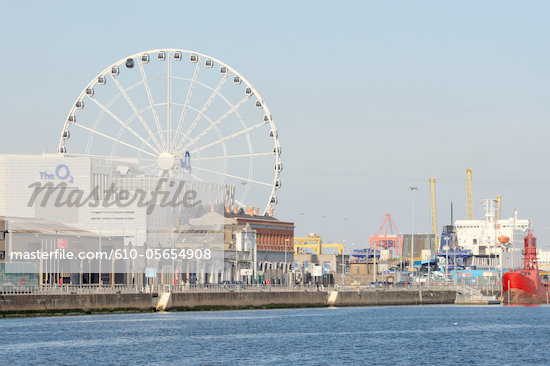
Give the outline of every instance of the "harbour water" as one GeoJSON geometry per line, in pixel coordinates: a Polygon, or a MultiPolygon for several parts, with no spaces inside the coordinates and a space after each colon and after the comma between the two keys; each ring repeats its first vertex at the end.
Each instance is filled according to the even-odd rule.
{"type": "Polygon", "coordinates": [[[396,364],[409,365],[432,364],[445,365],[458,364],[497,365],[548,364],[547,340],[550,336],[550,306],[522,307],[492,306],[410,306],[402,307],[326,308],[205,312],[149,313],[7,319],[0,320],[0,364],[86,365],[99,364],[128,365],[132,364],[145,365],[272,365],[276,364],[303,365],[377,365],[396,364]]]}

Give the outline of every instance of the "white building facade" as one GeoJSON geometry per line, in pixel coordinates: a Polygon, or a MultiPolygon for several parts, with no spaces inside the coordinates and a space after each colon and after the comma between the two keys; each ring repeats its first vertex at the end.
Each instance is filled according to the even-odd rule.
{"type": "MultiPolygon", "coordinates": [[[[224,206],[233,203],[234,188],[229,185],[187,180],[185,175],[157,176],[143,172],[136,160],[63,154],[43,154],[39,155],[0,155],[0,215],[6,218],[9,233],[9,217],[47,219],[96,234],[100,237],[122,237],[124,245],[120,250],[139,249],[145,258],[132,258],[133,270],[143,272],[154,267],[155,278],[172,276],[170,283],[188,281],[192,272],[196,283],[217,282],[224,270],[224,206]],[[192,221],[212,211],[217,211],[219,220],[198,227],[192,221]],[[162,252],[166,250],[185,254],[176,259],[168,260],[149,257],[146,253],[162,252]],[[209,250],[209,261],[204,257],[205,249],[209,250]],[[192,250],[193,257],[187,256],[187,250],[192,250]]],[[[130,261],[128,260],[119,267],[113,267],[113,272],[127,271],[130,261]]],[[[7,250],[17,248],[17,238],[11,238],[7,250]]]]}

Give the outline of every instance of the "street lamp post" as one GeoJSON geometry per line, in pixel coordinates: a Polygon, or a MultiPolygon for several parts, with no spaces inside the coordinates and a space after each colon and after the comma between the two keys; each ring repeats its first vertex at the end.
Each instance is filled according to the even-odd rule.
{"type": "Polygon", "coordinates": [[[418,191],[418,187],[414,186],[410,186],[408,191],[411,191],[411,258],[410,267],[411,273],[414,273],[414,191],[418,191]]]}
{"type": "Polygon", "coordinates": [[[449,237],[447,236],[445,236],[444,239],[446,243],[446,261],[445,265],[446,273],[445,282],[448,282],[449,270],[448,271],[449,261],[448,257],[449,245],[449,237]]]}
{"type": "Polygon", "coordinates": [[[285,256],[284,263],[285,261],[284,271],[285,285],[289,284],[288,283],[288,276],[287,259],[287,250],[288,244],[290,240],[291,239],[287,238],[285,240],[285,256]]]}
{"type": "Polygon", "coordinates": [[[454,255],[453,264],[453,281],[455,285],[456,283],[456,267],[457,269],[456,260],[456,245],[453,249],[453,257],[454,255]]]}
{"type": "Polygon", "coordinates": [[[343,240],[342,243],[342,277],[341,275],[342,281],[342,286],[345,286],[345,264],[344,249],[343,245],[345,244],[346,240],[343,240]]]}

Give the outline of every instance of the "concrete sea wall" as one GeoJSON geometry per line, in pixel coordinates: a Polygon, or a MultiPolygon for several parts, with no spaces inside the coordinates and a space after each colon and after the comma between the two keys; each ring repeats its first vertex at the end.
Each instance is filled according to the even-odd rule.
{"type": "Polygon", "coordinates": [[[456,296],[456,291],[444,290],[433,291],[405,290],[374,290],[362,291],[358,289],[349,291],[261,291],[191,292],[171,293],[168,298],[155,293],[109,294],[50,294],[6,295],[0,296],[0,315],[36,313],[42,314],[84,312],[89,313],[111,311],[155,311],[157,302],[161,298],[165,300],[161,308],[169,311],[188,310],[209,310],[259,308],[349,306],[417,305],[426,304],[453,304],[456,296]]]}
{"type": "Polygon", "coordinates": [[[453,304],[456,297],[456,291],[436,291],[402,290],[398,291],[384,290],[378,291],[352,291],[338,292],[333,304],[335,306],[373,306],[396,305],[417,305],[440,304],[453,304]]]}
{"type": "Polygon", "coordinates": [[[173,293],[169,304],[167,310],[183,309],[218,308],[253,308],[276,307],[321,307],[327,305],[327,292],[321,291],[310,292],[300,291],[296,291],[286,292],[230,292],[208,293],[173,293]]]}
{"type": "Polygon", "coordinates": [[[29,313],[55,313],[78,312],[116,311],[125,310],[130,310],[145,311],[154,309],[154,303],[151,294],[137,294],[97,294],[35,295],[31,294],[25,295],[6,295],[0,296],[0,314],[29,313]]]}

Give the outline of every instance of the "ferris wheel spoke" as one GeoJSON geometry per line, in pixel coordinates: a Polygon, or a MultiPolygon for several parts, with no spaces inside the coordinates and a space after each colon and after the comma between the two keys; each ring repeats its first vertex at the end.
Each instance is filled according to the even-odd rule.
{"type": "Polygon", "coordinates": [[[205,111],[206,111],[217,94],[227,79],[227,74],[225,74],[207,100],[187,130],[178,146],[177,145],[176,152],[188,137],[195,127],[205,111]]]}
{"type": "Polygon", "coordinates": [[[237,158],[248,157],[269,156],[273,156],[274,154],[273,152],[269,152],[267,153],[257,153],[241,154],[237,155],[217,156],[212,157],[196,158],[192,159],[196,161],[211,160],[221,159],[230,158],[237,158]]]}
{"type": "Polygon", "coordinates": [[[201,62],[197,62],[195,68],[193,76],[191,80],[189,88],[187,93],[186,98],[178,123],[176,131],[174,135],[174,140],[172,144],[172,145],[176,145],[176,140],[180,132],[182,124],[183,124],[185,117],[186,113],[188,109],[187,107],[189,104],[190,99],[197,81],[197,76],[200,66],[201,62]]]}
{"type": "Polygon", "coordinates": [[[236,199],[234,199],[235,203],[238,203],[236,204],[241,207],[245,207],[248,205],[246,205],[240,201],[236,199]]]}
{"type": "Polygon", "coordinates": [[[144,144],[148,146],[152,150],[158,153],[160,153],[158,149],[154,147],[140,135],[130,127],[116,115],[101,103],[94,98],[88,98],[91,100],[99,107],[103,110],[114,119],[127,130],[131,133],[137,138],[144,144]]]}
{"type": "Polygon", "coordinates": [[[222,172],[219,172],[199,167],[195,167],[192,169],[204,171],[205,172],[223,176],[251,183],[268,186],[272,188],[273,184],[263,182],[255,180],[253,180],[249,178],[241,177],[222,172]]]}
{"type": "Polygon", "coordinates": [[[129,97],[127,93],[116,78],[113,77],[112,74],[109,74],[111,78],[114,82],[125,99],[133,111],[135,115],[140,121],[143,126],[158,149],[162,149],[161,145],[158,141],[141,115],[141,114],[137,109],[135,105],[129,97]]]}
{"type": "Polygon", "coordinates": [[[204,180],[193,174],[189,173],[188,173],[189,175],[199,181],[204,182],[204,180]]]}
{"type": "Polygon", "coordinates": [[[147,77],[146,76],[145,71],[143,67],[142,61],[138,59],[138,64],[143,82],[144,87],[146,91],[152,113],[157,127],[157,132],[160,136],[161,141],[163,146],[166,147],[166,142],[164,141],[164,137],[162,133],[162,129],[160,123],[155,107],[147,77]]]}
{"type": "Polygon", "coordinates": [[[248,95],[245,97],[238,103],[233,106],[228,110],[212,124],[204,130],[202,132],[186,145],[182,147],[178,153],[182,152],[180,151],[185,151],[185,149],[192,145],[205,135],[226,118],[235,112],[240,107],[249,99],[251,95],[248,95]]]}
{"type": "Polygon", "coordinates": [[[240,131],[228,136],[198,148],[191,151],[189,152],[191,153],[195,153],[218,144],[247,133],[251,131],[264,125],[265,121],[240,131]]]}
{"type": "Polygon", "coordinates": [[[157,164],[156,163],[152,163],[150,164],[142,165],[141,168],[144,169],[153,168],[157,166],[157,164]]]}
{"type": "Polygon", "coordinates": [[[247,184],[244,188],[243,192],[242,192],[241,196],[243,199],[244,201],[244,196],[245,198],[247,194],[250,187],[251,186],[247,184]]]}
{"type": "Polygon", "coordinates": [[[73,126],[77,126],[89,132],[105,138],[110,140],[116,143],[118,143],[131,148],[135,150],[155,158],[157,157],[156,155],[150,152],[138,147],[120,140],[119,140],[108,135],[90,128],[79,124],[74,123],[73,126]]]}
{"type": "Polygon", "coordinates": [[[171,89],[172,67],[171,58],[168,54],[168,63],[167,61],[168,66],[167,87],[167,128],[166,132],[167,150],[170,151],[171,147],[171,89]]]}

